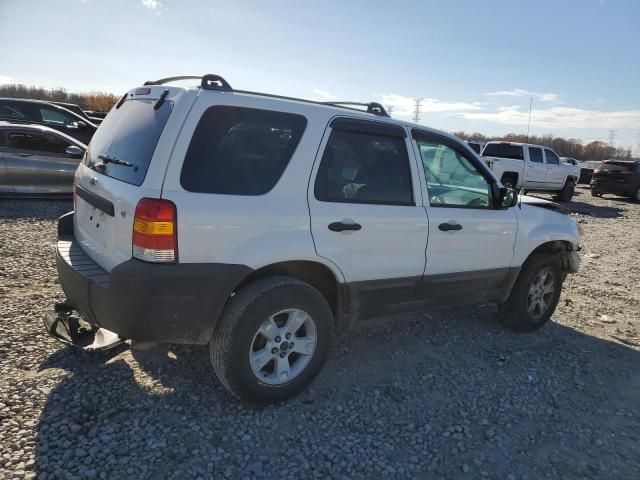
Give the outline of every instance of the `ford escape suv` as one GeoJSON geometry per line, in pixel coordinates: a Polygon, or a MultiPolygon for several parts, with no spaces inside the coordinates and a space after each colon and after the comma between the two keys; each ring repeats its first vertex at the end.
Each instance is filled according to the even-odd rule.
{"type": "Polygon", "coordinates": [[[265,403],[282,400],[302,390],[320,370],[329,353],[335,333],[346,331],[356,320],[406,310],[418,310],[479,302],[498,304],[500,322],[517,331],[532,331],[542,326],[554,312],[566,274],[577,271],[580,239],[577,224],[550,202],[516,196],[515,191],[503,188],[483,162],[464,142],[449,134],[389,118],[380,104],[328,104],[233,89],[221,76],[205,75],[197,88],[180,88],[166,85],[181,76],[148,83],[123,95],[98,129],[75,176],[74,211],[60,218],[56,266],[67,300],[44,319],[49,332],[59,339],[91,349],[106,347],[125,339],[210,345],[212,368],[229,392],[246,401],[265,403]],[[87,341],[78,327],[80,318],[92,325],[93,336],[87,341]]]}

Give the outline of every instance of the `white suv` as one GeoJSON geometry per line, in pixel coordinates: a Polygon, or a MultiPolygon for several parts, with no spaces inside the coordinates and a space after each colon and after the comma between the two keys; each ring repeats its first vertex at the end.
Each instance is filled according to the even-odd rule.
{"type": "Polygon", "coordinates": [[[200,344],[210,344],[211,361],[218,378],[236,397],[256,403],[282,400],[303,389],[323,367],[335,334],[344,331],[359,319],[396,312],[482,302],[499,304],[501,322],[518,331],[536,330],[550,318],[557,304],[565,275],[578,269],[579,234],[577,224],[552,203],[520,196],[502,187],[479,157],[455,136],[390,118],[379,104],[366,104],[366,112],[344,104],[328,104],[232,89],[222,77],[207,74],[197,88],[167,87],[168,78],[131,90],[115,106],[98,129],[75,176],[75,211],[60,218],[57,263],[60,281],[68,300],[45,319],[50,333],[67,342],[81,341],[74,310],[93,326],[95,336],[88,348],[106,347],[121,339],[200,344]]]}

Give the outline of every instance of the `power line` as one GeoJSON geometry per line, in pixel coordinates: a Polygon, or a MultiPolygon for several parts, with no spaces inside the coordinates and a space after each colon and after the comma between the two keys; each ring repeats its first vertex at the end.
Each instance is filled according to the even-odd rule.
{"type": "Polygon", "coordinates": [[[420,109],[421,108],[423,99],[422,98],[418,98],[414,100],[414,106],[413,119],[414,123],[419,123],[420,119],[421,112],[420,109]]]}

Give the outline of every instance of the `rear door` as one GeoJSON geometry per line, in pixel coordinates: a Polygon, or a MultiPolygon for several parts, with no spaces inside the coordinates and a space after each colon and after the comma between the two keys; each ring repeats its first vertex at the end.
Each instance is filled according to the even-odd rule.
{"type": "Polygon", "coordinates": [[[79,162],[79,157],[66,154],[66,150],[72,143],[48,132],[16,128],[6,130],[6,149],[4,155],[4,162],[8,176],[15,192],[26,194],[71,194],[72,190],[73,175],[79,162]]]}
{"type": "Polygon", "coordinates": [[[529,157],[529,161],[525,170],[526,174],[526,182],[528,187],[533,188],[539,187],[540,188],[544,187],[546,182],[547,168],[544,162],[542,148],[538,147],[528,147],[529,157]]]}
{"type": "Polygon", "coordinates": [[[338,266],[349,284],[355,308],[370,308],[380,304],[392,304],[412,300],[424,269],[428,229],[427,215],[421,204],[421,197],[415,162],[410,161],[410,146],[405,128],[374,121],[339,117],[332,120],[325,134],[314,167],[308,193],[312,233],[317,253],[338,266]]]}
{"type": "Polygon", "coordinates": [[[546,185],[553,187],[560,187],[564,184],[566,173],[566,167],[561,163],[559,157],[551,150],[545,147],[544,151],[545,155],[546,172],[546,185]]]}
{"type": "Polygon", "coordinates": [[[506,277],[512,264],[517,227],[517,219],[513,209],[493,209],[490,184],[495,181],[485,167],[460,143],[448,137],[431,132],[414,129],[412,133],[416,155],[421,160],[424,204],[429,216],[429,227],[424,289],[427,299],[474,294],[496,289],[506,277]]]}
{"type": "MultiPolygon", "coordinates": [[[[1,129],[0,130],[0,194],[9,194],[13,193],[13,186],[9,178],[7,170],[5,166],[4,159],[4,154],[7,150],[6,143],[6,131],[1,129]]],[[[2,108],[0,104],[0,112],[2,108]]]]}
{"type": "Polygon", "coordinates": [[[602,163],[598,168],[597,179],[598,177],[599,188],[606,192],[609,191],[632,194],[636,190],[637,182],[636,172],[638,164],[633,162],[618,162],[608,161],[602,163]]]}
{"type": "Polygon", "coordinates": [[[187,112],[195,97],[195,92],[159,86],[128,91],[125,101],[111,110],[96,133],[83,160],[76,173],[76,206],[74,220],[74,231],[75,237],[87,254],[102,267],[109,271],[117,265],[131,258],[133,223],[137,203],[143,197],[160,198],[162,184],[169,156],[187,112]],[[164,102],[158,104],[159,97],[165,90],[169,90],[164,102]],[[122,165],[108,162],[108,158],[116,159],[126,163],[122,165]]]}

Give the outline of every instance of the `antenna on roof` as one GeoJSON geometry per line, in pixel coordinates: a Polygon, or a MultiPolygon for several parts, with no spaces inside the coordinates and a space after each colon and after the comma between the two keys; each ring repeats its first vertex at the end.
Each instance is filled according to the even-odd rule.
{"type": "Polygon", "coordinates": [[[531,120],[532,106],[533,99],[534,98],[530,97],[530,106],[528,123],[527,134],[527,144],[529,141],[529,136],[531,120]]]}

